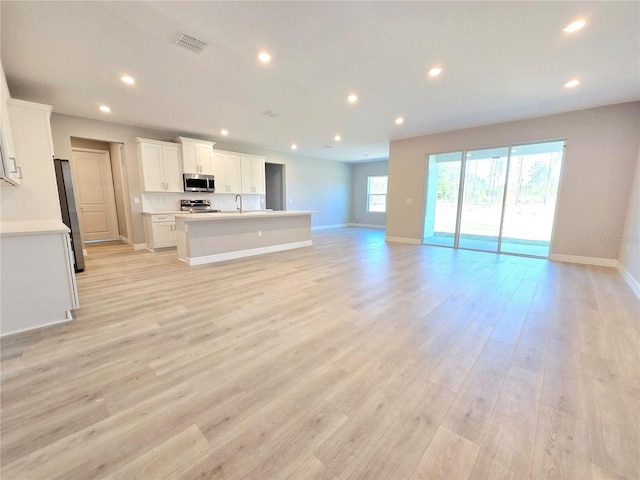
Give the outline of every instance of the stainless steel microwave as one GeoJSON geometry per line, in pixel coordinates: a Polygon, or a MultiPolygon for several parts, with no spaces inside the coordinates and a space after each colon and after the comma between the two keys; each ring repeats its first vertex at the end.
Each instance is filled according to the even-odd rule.
{"type": "Polygon", "coordinates": [[[215,193],[215,175],[196,174],[186,173],[183,175],[184,191],[187,192],[202,192],[215,193]]]}

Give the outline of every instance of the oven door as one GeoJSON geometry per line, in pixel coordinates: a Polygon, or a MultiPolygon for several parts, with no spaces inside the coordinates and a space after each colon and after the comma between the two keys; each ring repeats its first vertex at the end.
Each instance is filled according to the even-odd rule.
{"type": "Polygon", "coordinates": [[[208,179],[204,176],[197,175],[191,174],[184,174],[184,192],[208,192],[208,179]]]}

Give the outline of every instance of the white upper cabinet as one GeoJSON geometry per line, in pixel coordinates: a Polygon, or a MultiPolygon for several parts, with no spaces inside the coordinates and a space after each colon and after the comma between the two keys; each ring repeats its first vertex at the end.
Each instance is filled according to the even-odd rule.
{"type": "Polygon", "coordinates": [[[185,137],[178,137],[177,140],[182,146],[182,155],[183,169],[184,173],[195,173],[215,175],[213,163],[213,146],[215,142],[193,139],[185,137]]]}
{"type": "Polygon", "coordinates": [[[265,157],[263,157],[252,155],[241,154],[241,171],[242,193],[245,194],[265,194],[265,157]]]}
{"type": "Polygon", "coordinates": [[[213,169],[215,177],[216,187],[216,193],[230,193],[234,194],[241,193],[241,167],[240,154],[216,150],[213,154],[213,169]]]}
{"type": "Polygon", "coordinates": [[[143,191],[156,192],[183,192],[182,171],[180,148],[178,144],[167,142],[137,138],[138,154],[141,170],[143,191]]]}
{"type": "Polygon", "coordinates": [[[0,89],[1,87],[0,118],[0,141],[2,146],[0,148],[1,157],[0,168],[0,179],[4,180],[14,185],[21,185],[22,173],[21,168],[18,163],[11,123],[9,108],[9,103],[10,97],[9,92],[4,75],[2,75],[0,89]]]}

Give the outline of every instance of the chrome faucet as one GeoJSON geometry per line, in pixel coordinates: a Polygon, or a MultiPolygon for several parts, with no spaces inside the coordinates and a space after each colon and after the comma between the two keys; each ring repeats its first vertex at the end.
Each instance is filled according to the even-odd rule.
{"type": "Polygon", "coordinates": [[[242,196],[239,194],[237,194],[235,198],[235,202],[237,202],[239,198],[240,200],[240,204],[239,208],[236,209],[241,213],[243,212],[242,196]]]}

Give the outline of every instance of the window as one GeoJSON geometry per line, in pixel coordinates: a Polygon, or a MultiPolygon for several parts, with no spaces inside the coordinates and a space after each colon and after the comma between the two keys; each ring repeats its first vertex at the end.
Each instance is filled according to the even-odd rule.
{"type": "Polygon", "coordinates": [[[370,176],[368,179],[368,190],[367,212],[386,212],[387,184],[388,176],[370,176]]]}

